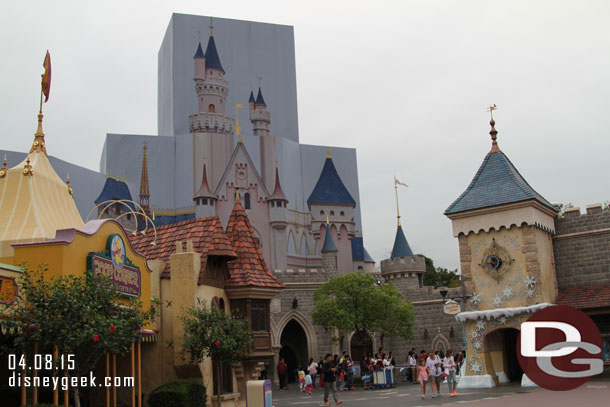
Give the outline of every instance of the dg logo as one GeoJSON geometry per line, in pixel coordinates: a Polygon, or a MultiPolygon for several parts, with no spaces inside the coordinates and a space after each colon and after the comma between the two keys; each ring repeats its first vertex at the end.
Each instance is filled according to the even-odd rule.
{"type": "Polygon", "coordinates": [[[523,371],[536,384],[546,389],[560,391],[571,390],[582,385],[593,376],[603,372],[602,349],[602,341],[600,333],[595,323],[586,314],[579,310],[568,306],[551,306],[535,312],[526,322],[521,324],[521,329],[517,343],[517,351],[519,363],[523,371]]]}

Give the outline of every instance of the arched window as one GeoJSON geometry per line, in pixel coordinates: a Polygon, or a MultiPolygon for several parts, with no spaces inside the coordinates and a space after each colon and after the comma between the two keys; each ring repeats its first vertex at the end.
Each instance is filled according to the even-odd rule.
{"type": "Polygon", "coordinates": [[[357,270],[360,272],[364,271],[363,267],[362,266],[358,266],[357,270]]]}
{"type": "Polygon", "coordinates": [[[330,216],[334,216],[335,215],[334,211],[330,211],[330,216]]]}
{"type": "Polygon", "coordinates": [[[297,254],[296,250],[296,246],[295,241],[293,236],[292,231],[290,231],[288,237],[288,254],[292,255],[296,255],[297,254]]]}
{"type": "Polygon", "coordinates": [[[223,298],[220,298],[219,303],[219,309],[223,311],[225,311],[225,303],[223,298]]]}
{"type": "Polygon", "coordinates": [[[340,213],[340,217],[341,215],[342,217],[345,216],[345,215],[344,211],[341,211],[340,213]]]}
{"type": "Polygon", "coordinates": [[[324,210],[321,210],[320,213],[321,216],[324,216],[325,213],[324,210]]]}
{"type": "Polygon", "coordinates": [[[213,113],[215,113],[215,105],[213,104],[209,104],[208,108],[208,112],[213,113]]]}
{"type": "Polygon", "coordinates": [[[250,195],[249,193],[245,193],[244,196],[244,205],[245,209],[249,209],[251,208],[250,203],[250,195]]]}

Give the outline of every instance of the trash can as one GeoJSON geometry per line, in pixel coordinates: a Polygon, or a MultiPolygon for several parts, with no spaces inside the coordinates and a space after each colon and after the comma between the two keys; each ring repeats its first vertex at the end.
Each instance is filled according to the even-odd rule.
{"type": "Polygon", "coordinates": [[[246,389],[246,407],[272,407],[272,387],[271,380],[252,380],[247,382],[246,389]]]}

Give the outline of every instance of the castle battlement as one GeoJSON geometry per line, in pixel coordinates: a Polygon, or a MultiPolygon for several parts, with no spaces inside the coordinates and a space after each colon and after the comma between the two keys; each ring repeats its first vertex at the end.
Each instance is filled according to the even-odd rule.
{"type": "Polygon", "coordinates": [[[421,273],[425,272],[425,258],[417,256],[411,256],[413,257],[401,258],[387,259],[381,261],[381,273],[382,275],[390,273],[401,273],[406,274],[421,273]]]}
{"type": "Polygon", "coordinates": [[[234,128],[234,119],[223,115],[204,112],[191,115],[189,117],[190,128],[191,132],[215,132],[229,134],[233,134],[234,128]]]}

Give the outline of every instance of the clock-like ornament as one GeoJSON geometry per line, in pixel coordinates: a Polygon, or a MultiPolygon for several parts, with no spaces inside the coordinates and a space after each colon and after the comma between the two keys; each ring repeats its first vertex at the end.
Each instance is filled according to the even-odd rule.
{"type": "Polygon", "coordinates": [[[510,267],[514,260],[511,257],[508,251],[503,247],[497,244],[494,237],[489,248],[485,251],[484,256],[480,265],[489,275],[495,278],[498,283],[499,283],[501,277],[509,271],[510,267]]]}

